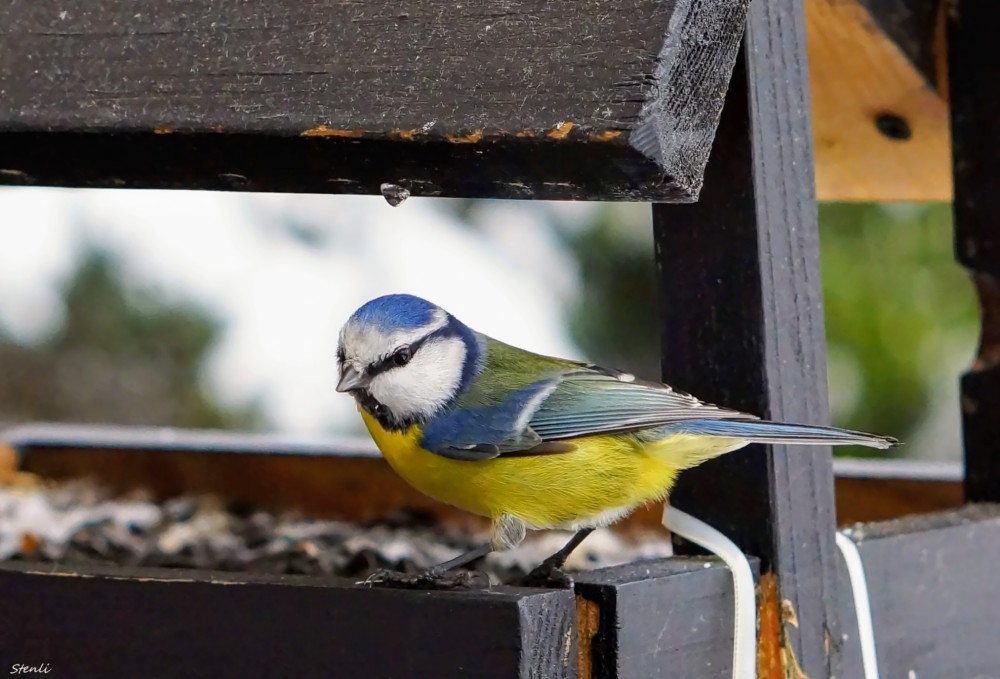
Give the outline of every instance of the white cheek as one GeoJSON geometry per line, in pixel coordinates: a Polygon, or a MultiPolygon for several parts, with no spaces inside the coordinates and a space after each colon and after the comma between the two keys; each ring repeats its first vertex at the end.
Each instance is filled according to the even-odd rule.
{"type": "Polygon", "coordinates": [[[371,394],[394,414],[400,417],[427,416],[433,415],[455,395],[459,386],[466,351],[463,342],[455,337],[427,343],[417,351],[410,363],[403,367],[392,369],[376,377],[370,387],[371,394]]]}

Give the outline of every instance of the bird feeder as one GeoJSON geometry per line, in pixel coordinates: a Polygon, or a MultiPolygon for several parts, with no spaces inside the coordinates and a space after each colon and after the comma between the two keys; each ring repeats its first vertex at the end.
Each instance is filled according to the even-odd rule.
{"type": "MultiPolygon", "coordinates": [[[[972,273],[984,309],[981,354],[962,380],[965,467],[942,471],[902,462],[834,464],[829,450],[755,446],[683,474],[670,500],[722,530],[750,555],[757,574],[760,676],[862,677],[856,614],[834,538],[837,526],[849,526],[867,575],[880,670],[887,677],[993,676],[1000,673],[999,610],[1000,509],[1000,401],[998,275],[1000,70],[987,3],[902,0],[588,0],[584,2],[301,2],[295,1],[37,0],[0,7],[0,185],[379,194],[387,184],[394,195],[638,201],[652,203],[665,381],[710,401],[778,420],[820,423],[828,420],[816,200],[953,200],[958,258],[972,273]]],[[[678,557],[578,574],[574,590],[495,588],[487,592],[382,590],[332,578],[131,567],[0,564],[0,662],[48,664],[63,676],[666,677],[730,677],[733,586],[725,567],[678,540],[678,557]]],[[[374,510],[352,488],[381,482],[385,501],[429,506],[393,480],[381,459],[332,445],[319,450],[237,437],[220,443],[177,432],[173,444],[125,427],[108,431],[22,430],[6,433],[7,461],[52,477],[103,469],[106,478],[184,457],[186,474],[159,482],[183,487],[214,464],[287,476],[231,478],[223,491],[253,500],[277,500],[282,487],[318,496],[307,478],[322,466],[344,481],[326,500],[353,517],[374,510]]]]}

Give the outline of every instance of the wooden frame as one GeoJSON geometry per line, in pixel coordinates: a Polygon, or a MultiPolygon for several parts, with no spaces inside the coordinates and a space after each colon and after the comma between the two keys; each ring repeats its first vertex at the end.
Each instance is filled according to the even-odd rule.
{"type": "MultiPolygon", "coordinates": [[[[443,3],[334,3],[359,33],[306,15],[300,3],[250,1],[239,12],[206,0],[193,0],[190,24],[173,26],[171,16],[118,17],[123,0],[0,8],[0,183],[377,193],[386,180],[420,195],[699,201],[693,205],[654,205],[654,226],[662,294],[664,377],[707,398],[775,417],[824,422],[827,415],[804,7],[797,0],[752,3],[747,14],[747,33],[729,85],[745,5],[740,2],[593,1],[570,17],[550,3],[530,2],[535,12],[492,17],[485,3],[449,24],[449,38],[470,48],[481,38],[473,27],[496,26],[504,41],[516,39],[536,50],[524,62],[545,72],[523,109],[500,96],[519,82],[497,80],[496,91],[458,101],[427,85],[427,97],[396,116],[381,115],[410,101],[391,99],[408,85],[395,67],[413,55],[419,37],[440,53],[447,44],[422,12],[448,9],[443,3]],[[345,62],[329,67],[330,47],[360,41],[383,46],[378,82],[395,108],[359,104],[361,72],[345,62]],[[235,30],[268,18],[326,46],[292,64],[252,55],[262,36],[235,30]],[[120,49],[173,52],[213,35],[212,20],[234,29],[234,43],[181,54],[189,79],[119,59],[120,49]],[[77,73],[70,85],[26,77],[25,62],[42,53],[39,73],[77,73]],[[565,35],[594,37],[595,53],[559,49],[558,27],[565,35]],[[371,20],[398,31],[392,45],[371,20]],[[75,58],[74,45],[94,49],[93,59],[75,58]],[[612,49],[617,43],[643,45],[639,53],[612,49]],[[80,23],[66,31],[60,11],[80,23]],[[610,114],[595,115],[595,103],[612,106],[610,114]],[[246,56],[248,71],[227,71],[246,56]],[[698,94],[671,109],[688,89],[698,94]]],[[[137,572],[50,573],[4,564],[0,592],[21,617],[0,616],[0,638],[27,654],[51,654],[73,667],[88,658],[102,676],[134,676],[155,660],[159,671],[195,677],[200,669],[172,667],[174,653],[197,647],[207,676],[272,676],[273,663],[328,677],[332,661],[339,668],[379,677],[433,671],[437,676],[460,676],[487,657],[496,676],[727,676],[731,622],[727,573],[717,563],[690,556],[580,576],[574,597],[570,592],[498,590],[490,594],[362,591],[350,583],[238,578],[239,587],[220,586],[218,575],[137,572]],[[121,634],[121,620],[163,632],[149,636],[140,647],[121,634]],[[288,616],[247,616],[248,610],[276,607],[288,616]],[[119,618],[99,619],[90,610],[115,610],[119,618]],[[655,623],[671,644],[647,636],[655,623]],[[271,639],[280,639],[289,655],[276,655],[271,639]],[[372,613],[381,624],[353,624],[372,613]],[[399,662],[383,651],[388,643],[399,651],[399,662]]],[[[758,560],[761,676],[861,676],[854,612],[835,545],[834,467],[828,451],[760,447],[684,474],[672,500],[721,528],[758,560]]],[[[986,676],[1000,666],[995,635],[1000,589],[991,565],[1000,557],[1000,518],[994,506],[974,505],[852,529],[869,576],[880,668],[885,676],[986,676]]],[[[994,186],[998,176],[999,65],[986,3],[964,3],[947,16],[957,256],[971,270],[984,307],[983,336],[977,362],[963,380],[966,500],[1000,502],[1000,379],[997,378],[999,273],[994,225],[1000,220],[994,186]]],[[[879,518],[956,502],[955,480],[894,479],[895,490],[931,482],[942,495],[880,511],[879,518]]],[[[924,1],[905,35],[921,34],[919,48],[901,50],[927,75],[928,16],[940,17],[924,1]]],[[[891,9],[905,0],[867,0],[865,10],[890,27],[891,9]]],[[[466,68],[463,92],[486,80],[476,68],[466,68]]],[[[472,67],[473,60],[451,56],[450,67],[472,67]]]]}
{"type": "Polygon", "coordinates": [[[0,9],[6,39],[0,57],[0,183],[102,187],[145,187],[331,193],[378,193],[383,182],[401,185],[413,195],[532,198],[695,200],[743,26],[748,0],[592,0],[573,10],[541,0],[519,3],[516,8],[491,3],[407,2],[329,2],[317,7],[292,0],[250,0],[234,6],[201,0],[182,13],[166,2],[136,15],[126,0],[33,3],[32,12],[17,3],[0,9]]]}
{"type": "Polygon", "coordinates": [[[512,590],[455,593],[373,589],[347,581],[287,576],[273,577],[140,569],[123,578],[118,569],[47,569],[43,571],[0,566],[0,585],[8,612],[2,625],[5,653],[16,651],[25,664],[43,659],[58,673],[111,677],[169,676],[212,677],[262,677],[399,676],[402,667],[407,676],[462,677],[571,677],[576,675],[575,601],[571,591],[512,590]]]}

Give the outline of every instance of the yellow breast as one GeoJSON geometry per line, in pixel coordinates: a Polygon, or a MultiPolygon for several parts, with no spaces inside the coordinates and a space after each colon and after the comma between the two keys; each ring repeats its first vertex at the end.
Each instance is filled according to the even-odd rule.
{"type": "MultiPolygon", "coordinates": [[[[503,457],[481,461],[461,461],[445,458],[420,448],[421,432],[419,426],[400,433],[385,431],[374,418],[362,410],[362,417],[377,446],[395,471],[418,490],[442,502],[491,518],[506,514],[520,518],[533,528],[575,527],[601,516],[624,511],[665,497],[679,470],[689,465],[687,454],[676,455],[671,452],[692,447],[689,442],[678,440],[671,447],[664,441],[645,446],[630,436],[594,436],[570,441],[578,447],[573,452],[527,457],[503,457]]],[[[697,447],[701,451],[706,446],[701,440],[697,447]]]]}

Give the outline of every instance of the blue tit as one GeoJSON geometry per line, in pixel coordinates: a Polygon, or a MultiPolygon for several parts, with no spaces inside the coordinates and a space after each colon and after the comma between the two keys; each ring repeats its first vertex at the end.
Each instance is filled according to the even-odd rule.
{"type": "Polygon", "coordinates": [[[630,374],[586,363],[540,355],[511,346],[471,329],[437,305],[412,295],[396,294],[378,297],[360,307],[341,329],[338,348],[339,392],[350,392],[375,443],[393,469],[411,485],[434,499],[492,519],[490,542],[431,570],[432,577],[469,563],[495,550],[507,550],[521,543],[528,529],[565,529],[577,531],[572,541],[542,564],[540,574],[560,568],[568,555],[594,528],[611,524],[642,504],[664,501],[679,472],[752,443],[868,446],[885,449],[897,443],[890,438],[834,428],[763,421],[753,415],[713,405],[663,384],[639,380],[630,374]]]}

